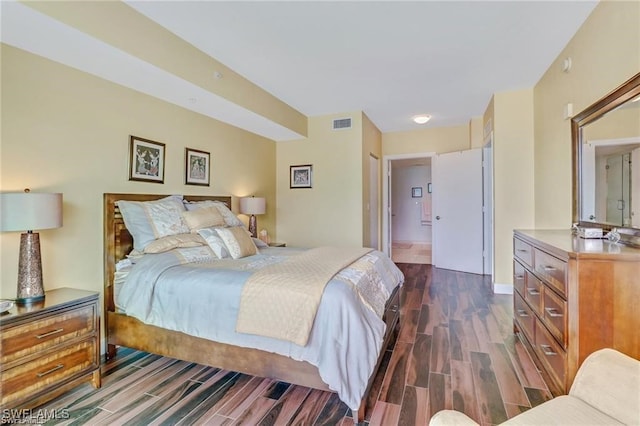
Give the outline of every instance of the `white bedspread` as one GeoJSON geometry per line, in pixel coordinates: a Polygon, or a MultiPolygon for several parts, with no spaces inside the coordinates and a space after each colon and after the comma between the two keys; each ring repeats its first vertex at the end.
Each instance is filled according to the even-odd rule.
{"type": "Polygon", "coordinates": [[[386,255],[377,251],[370,252],[334,277],[326,286],[307,345],[301,346],[285,341],[261,336],[237,333],[235,327],[243,284],[252,273],[262,266],[277,263],[301,250],[289,248],[264,248],[258,255],[236,260],[227,259],[204,263],[198,247],[151,255],[146,255],[133,266],[116,297],[116,306],[129,315],[149,324],[228,344],[259,349],[306,361],[318,367],[321,378],[352,409],[358,408],[379,355],[385,330],[379,308],[374,310],[363,295],[376,287],[379,300],[386,301],[393,289],[405,279],[400,271],[386,255]],[[369,290],[361,292],[359,288],[369,290]]]}

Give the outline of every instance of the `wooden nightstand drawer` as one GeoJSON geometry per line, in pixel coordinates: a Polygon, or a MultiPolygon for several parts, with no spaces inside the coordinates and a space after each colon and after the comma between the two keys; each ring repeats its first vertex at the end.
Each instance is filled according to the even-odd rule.
{"type": "Polygon", "coordinates": [[[44,393],[71,378],[93,370],[99,367],[96,363],[97,358],[97,342],[95,337],[85,341],[53,350],[37,359],[4,371],[1,378],[2,398],[0,402],[4,406],[14,401],[37,392],[44,393]]]}
{"type": "Polygon", "coordinates": [[[101,386],[99,346],[100,337],[98,300],[100,295],[95,292],[69,288],[60,288],[45,292],[44,301],[28,305],[16,305],[0,316],[0,407],[7,409],[17,408],[22,409],[34,408],[84,382],[90,381],[96,388],[101,386]]]}
{"type": "Polygon", "coordinates": [[[46,350],[55,345],[61,344],[75,338],[79,338],[93,333],[97,327],[96,320],[97,316],[95,303],[67,311],[29,323],[13,327],[3,331],[1,339],[2,354],[0,358],[0,363],[5,364],[32,354],[46,350]]]}

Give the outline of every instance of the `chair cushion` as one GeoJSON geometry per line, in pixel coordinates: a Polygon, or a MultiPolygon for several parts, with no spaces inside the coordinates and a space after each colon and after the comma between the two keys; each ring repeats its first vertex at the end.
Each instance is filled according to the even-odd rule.
{"type": "Polygon", "coordinates": [[[555,398],[522,413],[504,422],[503,425],[540,425],[551,426],[556,425],[560,426],[573,425],[622,425],[622,423],[596,409],[579,399],[571,396],[564,395],[555,398]]]}

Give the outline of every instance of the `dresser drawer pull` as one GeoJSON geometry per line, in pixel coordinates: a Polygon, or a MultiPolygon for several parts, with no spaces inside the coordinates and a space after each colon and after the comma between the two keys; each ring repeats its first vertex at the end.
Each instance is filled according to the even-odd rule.
{"type": "Polygon", "coordinates": [[[37,335],[36,336],[37,339],[41,339],[61,332],[65,330],[62,328],[60,328],[49,332],[37,335]]]}
{"type": "Polygon", "coordinates": [[[530,251],[526,249],[516,249],[517,252],[523,253],[527,253],[530,251]]]}
{"type": "Polygon", "coordinates": [[[534,296],[538,296],[540,293],[537,289],[533,288],[527,288],[527,292],[531,295],[534,296]]]}
{"type": "Polygon", "coordinates": [[[551,317],[561,317],[564,315],[560,313],[559,313],[557,309],[548,307],[549,308],[545,308],[545,310],[549,315],[551,317]]]}
{"type": "Polygon", "coordinates": [[[545,265],[542,266],[545,272],[550,272],[556,270],[556,268],[551,266],[545,265]]]}
{"type": "Polygon", "coordinates": [[[58,364],[58,365],[48,370],[43,372],[37,373],[37,377],[40,378],[52,373],[65,367],[64,366],[63,364],[58,364]]]}
{"type": "Polygon", "coordinates": [[[554,356],[558,354],[552,350],[551,346],[541,344],[540,347],[542,348],[544,355],[549,356],[554,356]]]}
{"type": "Polygon", "coordinates": [[[395,313],[398,312],[398,305],[394,304],[393,306],[392,304],[391,311],[391,312],[395,313]]]}
{"type": "Polygon", "coordinates": [[[529,316],[525,310],[519,309],[518,308],[517,312],[520,317],[529,317],[529,316]]]}
{"type": "Polygon", "coordinates": [[[515,275],[515,277],[517,280],[521,280],[524,279],[524,275],[515,275]]]}

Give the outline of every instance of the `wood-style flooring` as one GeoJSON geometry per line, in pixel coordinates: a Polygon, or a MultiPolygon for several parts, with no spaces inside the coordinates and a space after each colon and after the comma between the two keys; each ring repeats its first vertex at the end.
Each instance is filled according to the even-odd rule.
{"type": "Polygon", "coordinates": [[[392,260],[396,263],[425,264],[432,264],[432,245],[429,243],[421,243],[405,242],[395,241],[397,242],[392,242],[391,253],[392,260]]]}
{"type": "MultiPolygon", "coordinates": [[[[399,264],[406,276],[401,301],[401,327],[392,348],[387,350],[368,399],[366,417],[368,425],[426,425],[432,414],[444,408],[462,411],[483,425],[497,424],[550,398],[550,393],[522,344],[512,333],[512,296],[492,294],[483,276],[433,268],[429,265],[399,264]]],[[[352,425],[350,411],[334,394],[121,348],[117,358],[102,365],[103,387],[97,390],[86,384],[41,407],[47,410],[65,410],[69,419],[50,421],[45,424],[99,425],[352,425]]]]}

